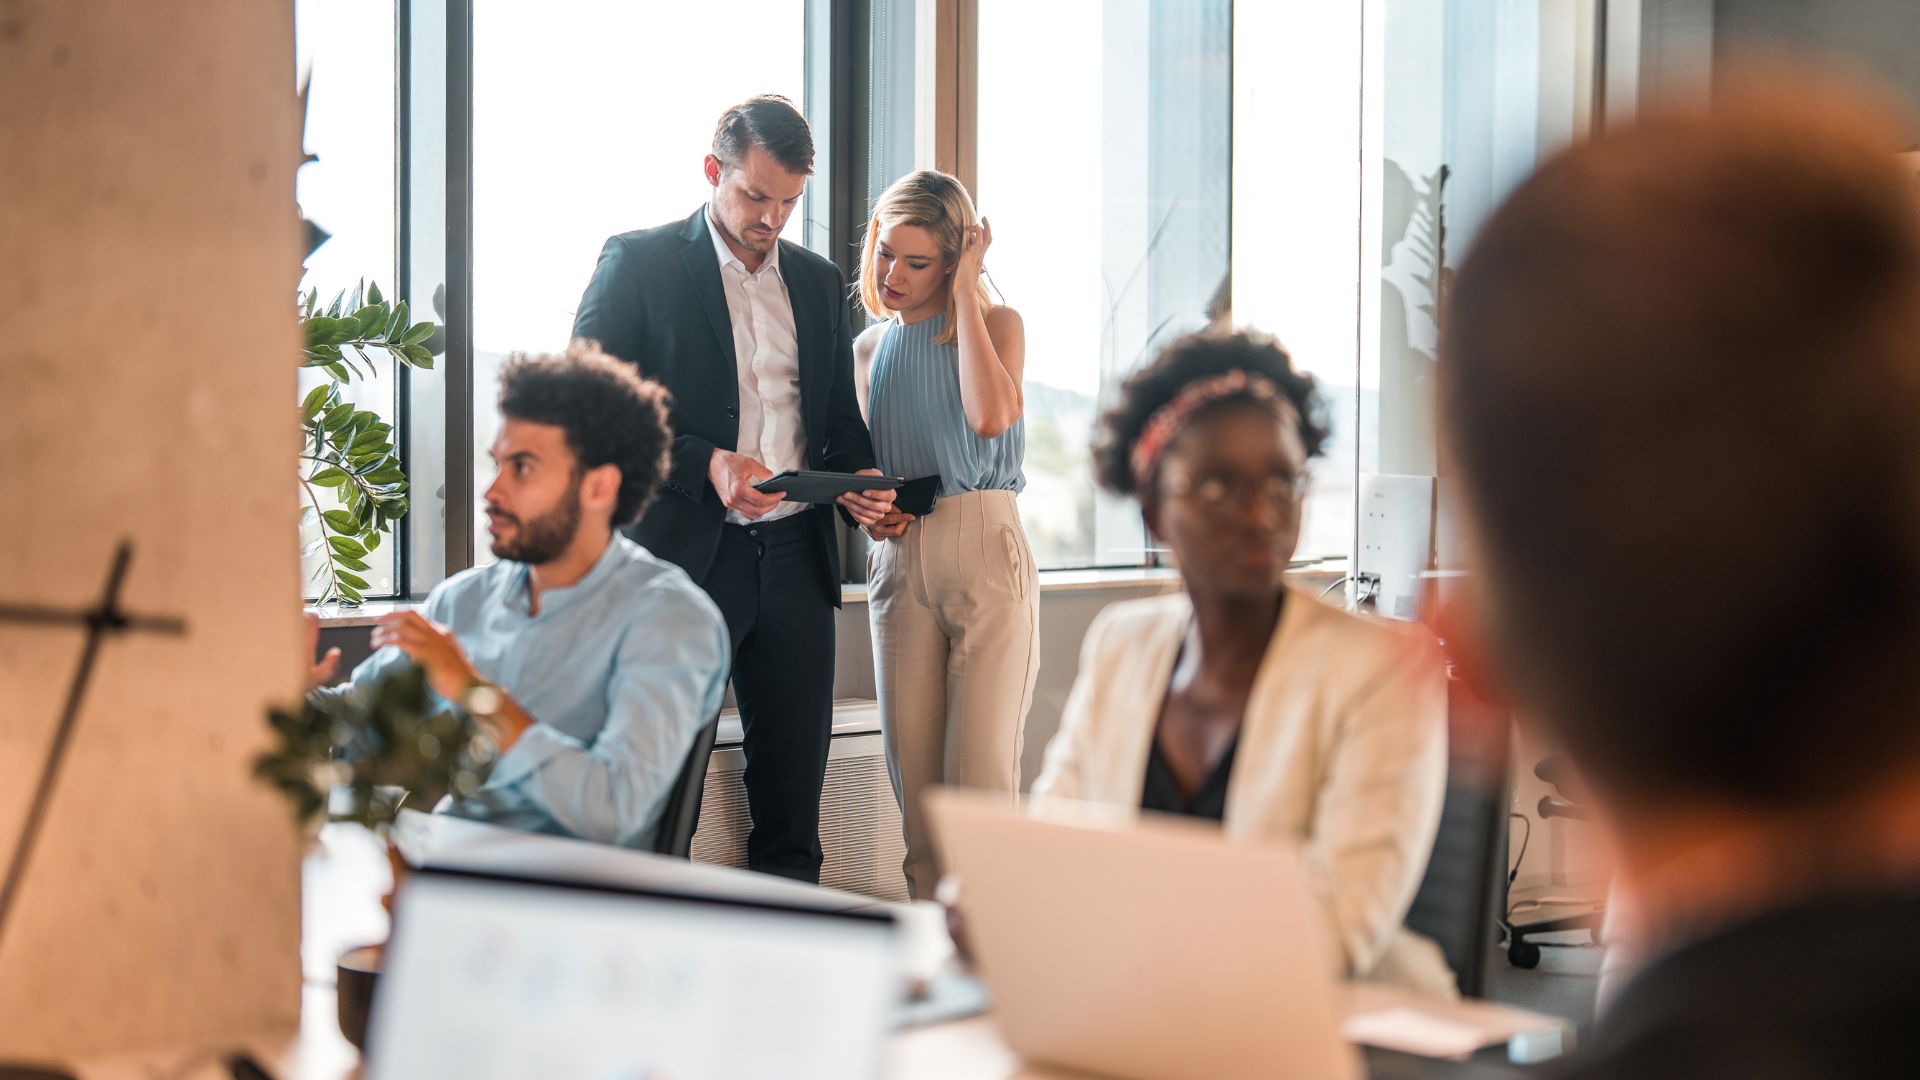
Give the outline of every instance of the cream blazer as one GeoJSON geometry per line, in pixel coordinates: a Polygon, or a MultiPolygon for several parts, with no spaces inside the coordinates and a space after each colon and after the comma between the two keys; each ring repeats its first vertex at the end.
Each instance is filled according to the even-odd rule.
{"type": "MultiPolygon", "coordinates": [[[[1319,901],[1349,977],[1381,981],[1451,997],[1455,982],[1437,945],[1402,925],[1429,859],[1443,800],[1447,759],[1445,672],[1436,642],[1414,628],[1351,615],[1291,589],[1253,684],[1227,789],[1224,830],[1235,838],[1280,839],[1298,845],[1310,889],[1319,901]]],[[[1055,797],[1137,808],[1160,709],[1192,611],[1182,593],[1110,605],[1095,619],[1084,640],[1079,672],[1033,792],[1036,802],[1055,797]]]]}

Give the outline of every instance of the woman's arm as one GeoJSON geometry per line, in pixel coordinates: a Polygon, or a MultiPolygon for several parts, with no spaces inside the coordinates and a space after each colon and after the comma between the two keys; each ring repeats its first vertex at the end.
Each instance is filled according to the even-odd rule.
{"type": "Polygon", "coordinates": [[[1408,636],[1406,650],[1367,680],[1368,690],[1347,709],[1319,792],[1313,826],[1303,853],[1310,886],[1327,910],[1335,939],[1350,975],[1363,977],[1372,970],[1401,926],[1429,859],[1444,795],[1447,763],[1447,707],[1444,665],[1435,644],[1408,636]]]}
{"type": "Polygon", "coordinates": [[[955,298],[959,378],[963,407],[969,427],[982,438],[995,438],[1019,420],[1023,411],[1024,326],[1018,312],[1002,305],[983,313],[971,299],[976,296],[984,254],[991,242],[991,226],[983,219],[981,225],[970,227],[951,282],[955,298]]]}
{"type": "Polygon", "coordinates": [[[886,331],[887,323],[876,323],[862,331],[853,341],[854,378],[856,394],[861,415],[864,421],[871,427],[872,421],[870,406],[870,381],[871,365],[880,337],[886,331]]]}

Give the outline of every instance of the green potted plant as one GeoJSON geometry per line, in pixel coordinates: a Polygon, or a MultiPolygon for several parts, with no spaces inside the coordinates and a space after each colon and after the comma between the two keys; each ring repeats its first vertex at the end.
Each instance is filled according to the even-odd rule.
{"type": "MultiPolygon", "coordinates": [[[[299,826],[313,831],[322,820],[358,823],[383,840],[398,884],[402,868],[389,836],[391,824],[403,806],[432,807],[443,795],[470,796],[478,792],[495,760],[494,746],[467,714],[448,708],[430,693],[422,668],[409,663],[372,685],[319,691],[304,696],[297,705],[270,710],[268,720],[274,737],[270,747],[255,759],[254,775],[286,796],[299,826]]],[[[383,944],[348,949],[338,960],[338,1008],[341,1033],[356,1046],[362,1046],[383,944]]],[[[391,909],[391,891],[383,902],[391,909]]]]}

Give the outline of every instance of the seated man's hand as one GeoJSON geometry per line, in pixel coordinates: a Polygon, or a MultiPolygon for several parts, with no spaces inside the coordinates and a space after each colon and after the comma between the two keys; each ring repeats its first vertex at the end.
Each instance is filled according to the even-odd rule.
{"type": "Polygon", "coordinates": [[[458,640],[448,628],[430,621],[416,611],[406,611],[388,615],[379,620],[372,633],[371,643],[375,649],[391,646],[398,647],[425,670],[428,685],[443,698],[456,703],[461,702],[467,690],[481,679],[458,640]]]}
{"type": "Polygon", "coordinates": [[[782,494],[761,492],[753,488],[753,484],[774,475],[764,464],[748,456],[717,448],[711,454],[709,465],[709,480],[726,508],[737,511],[749,520],[756,520],[774,509],[783,499],[782,494]]]}
{"type": "Polygon", "coordinates": [[[305,634],[305,655],[309,658],[307,684],[309,690],[329,684],[337,677],[341,659],[341,650],[337,647],[330,648],[317,663],[311,659],[317,651],[320,628],[319,614],[307,610],[304,614],[305,634]]]}
{"type": "MultiPolygon", "coordinates": [[[[837,500],[848,512],[858,524],[864,527],[876,524],[892,509],[895,493],[889,489],[876,489],[859,492],[850,492],[840,495],[837,500]]],[[[859,470],[855,475],[884,475],[877,469],[859,470]]]]}

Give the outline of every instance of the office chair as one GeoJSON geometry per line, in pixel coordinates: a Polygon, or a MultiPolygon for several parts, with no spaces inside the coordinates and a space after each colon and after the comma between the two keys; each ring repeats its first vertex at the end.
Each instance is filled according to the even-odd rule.
{"type": "Polygon", "coordinates": [[[1407,927],[1439,944],[1464,996],[1481,996],[1487,957],[1498,921],[1495,900],[1503,896],[1500,879],[1505,869],[1509,743],[1508,714],[1484,704],[1455,679],[1449,679],[1448,698],[1449,753],[1447,786],[1441,816],[1428,866],[1405,920],[1407,927]]]}
{"type": "MultiPolygon", "coordinates": [[[[1515,918],[1518,906],[1509,897],[1504,905],[1505,913],[1503,923],[1508,939],[1508,960],[1515,967],[1530,969],[1537,967],[1541,958],[1540,944],[1526,939],[1536,935],[1582,929],[1592,932],[1595,944],[1599,944],[1606,915],[1606,903],[1575,900],[1560,901],[1522,901],[1545,914],[1527,921],[1515,918]]],[[[1587,821],[1591,815],[1579,802],[1581,792],[1569,761],[1562,754],[1554,753],[1542,758],[1534,767],[1535,776],[1550,786],[1552,792],[1539,800],[1535,810],[1542,821],[1557,817],[1587,821]]],[[[1518,873],[1518,864],[1506,877],[1509,888],[1518,873]]],[[[1520,855],[1523,860],[1526,848],[1524,844],[1520,855]]]]}
{"type": "Polygon", "coordinates": [[[701,800],[713,746],[717,736],[719,717],[717,712],[697,734],[688,756],[669,793],[657,830],[653,849],[655,853],[689,859],[693,835],[696,831],[701,800]]]}

